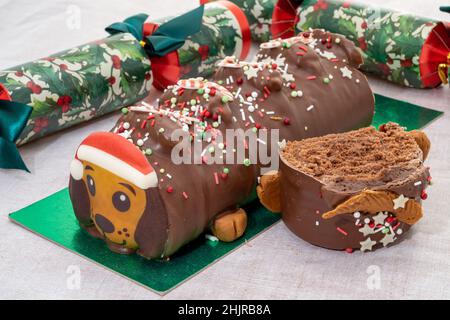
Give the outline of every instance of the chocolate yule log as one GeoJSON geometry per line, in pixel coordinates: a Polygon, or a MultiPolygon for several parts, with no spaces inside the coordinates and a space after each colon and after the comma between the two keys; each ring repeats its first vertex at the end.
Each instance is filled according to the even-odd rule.
{"type": "Polygon", "coordinates": [[[374,98],[366,78],[357,68],[362,62],[362,58],[354,44],[341,36],[324,32],[320,30],[314,30],[286,40],[275,40],[261,44],[257,57],[258,63],[244,63],[227,59],[221,64],[213,79],[228,89],[239,102],[240,114],[236,117],[243,121],[246,127],[251,126],[279,129],[281,139],[299,139],[346,131],[370,125],[374,111],[374,98]],[[332,37],[333,46],[323,45],[321,39],[332,37]]]}
{"type": "Polygon", "coordinates": [[[263,176],[258,187],[258,194],[263,204],[272,211],[281,211],[283,220],[291,231],[304,240],[321,247],[350,252],[354,250],[369,251],[400,241],[406,233],[423,215],[421,201],[427,198],[425,190],[431,180],[428,168],[423,165],[430,147],[430,142],[424,133],[419,131],[406,132],[398,124],[388,123],[381,126],[378,132],[373,126],[340,134],[334,134],[297,141],[288,142],[280,154],[281,161],[279,173],[263,176]]]}
{"type": "Polygon", "coordinates": [[[244,234],[247,219],[245,211],[239,208],[254,192],[260,171],[259,158],[252,160],[248,141],[241,159],[226,135],[226,130],[241,129],[259,134],[265,130],[280,129],[276,141],[269,141],[267,137],[256,140],[260,148],[262,143],[272,150],[277,149],[279,140],[301,138],[338,132],[370,124],[373,114],[374,102],[372,93],[364,76],[343,60],[332,61],[304,47],[304,56],[293,54],[301,44],[302,38],[286,40],[290,47],[280,53],[285,59],[255,63],[240,62],[232,58],[224,59],[216,75],[217,83],[199,79],[180,80],[177,85],[169,87],[158,100],[155,107],[144,104],[123,109],[123,114],[111,132],[93,133],[82,142],[71,165],[70,194],[76,216],[81,226],[94,236],[103,237],[112,250],[123,253],[135,252],[147,258],[166,258],[208,229],[221,241],[232,241],[244,234]],[[195,149],[187,151],[189,161],[175,162],[173,155],[179,153],[179,141],[172,136],[181,132],[190,136],[187,144],[195,149]],[[227,158],[225,163],[209,161],[218,157],[227,158]],[[197,141],[201,143],[200,154],[195,151],[197,141]],[[351,78],[345,77],[342,70],[351,74],[351,78]],[[200,162],[195,162],[195,156],[199,156],[200,162]],[[227,161],[231,153],[232,162],[227,161]]]}

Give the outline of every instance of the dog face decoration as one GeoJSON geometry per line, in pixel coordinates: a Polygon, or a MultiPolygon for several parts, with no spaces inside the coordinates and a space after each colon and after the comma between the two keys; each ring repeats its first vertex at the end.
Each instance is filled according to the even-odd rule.
{"type": "Polygon", "coordinates": [[[93,223],[99,234],[112,244],[135,251],[139,247],[136,237],[137,228],[144,215],[150,213],[152,205],[149,200],[149,191],[158,192],[157,188],[158,182],[156,173],[144,155],[123,137],[109,132],[100,132],[92,134],[81,144],[71,165],[71,178],[78,189],[83,189],[82,196],[77,203],[85,208],[81,210],[76,210],[78,215],[82,215],[80,222],[84,221],[93,223]]]}

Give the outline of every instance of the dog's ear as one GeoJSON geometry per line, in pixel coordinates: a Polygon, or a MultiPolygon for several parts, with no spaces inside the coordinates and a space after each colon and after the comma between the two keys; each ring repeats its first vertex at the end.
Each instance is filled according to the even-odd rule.
{"type": "Polygon", "coordinates": [[[69,183],[69,192],[74,211],[75,214],[79,222],[82,226],[89,226],[93,224],[91,219],[90,208],[90,201],[87,189],[85,184],[82,179],[76,181],[71,175],[69,183]]]}
{"type": "Polygon", "coordinates": [[[146,192],[146,206],[136,228],[135,235],[135,239],[139,247],[138,254],[148,259],[159,258],[163,257],[168,236],[168,216],[158,188],[149,188],[146,192]]]}

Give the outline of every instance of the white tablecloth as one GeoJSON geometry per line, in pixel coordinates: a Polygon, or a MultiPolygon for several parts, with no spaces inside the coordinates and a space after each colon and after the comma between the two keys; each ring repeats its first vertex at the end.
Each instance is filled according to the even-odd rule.
{"type": "MultiPolygon", "coordinates": [[[[391,248],[366,254],[348,254],[320,249],[302,241],[292,234],[280,223],[171,292],[163,298],[288,299],[302,299],[350,298],[363,299],[450,298],[450,89],[420,90],[402,88],[383,81],[370,79],[375,92],[447,112],[425,129],[433,143],[428,163],[431,167],[434,184],[429,189],[429,199],[424,203],[425,217],[414,228],[407,240],[391,248]]],[[[0,235],[0,298],[144,299],[159,299],[158,295],[15,225],[8,220],[8,214],[43,198],[67,186],[69,164],[81,139],[91,132],[110,129],[117,119],[115,114],[44,139],[21,148],[21,152],[33,174],[0,170],[0,235]],[[69,276],[74,267],[81,272],[80,288],[71,286],[69,276]]],[[[0,70],[105,36],[103,28],[110,23],[139,12],[144,12],[160,17],[181,13],[195,6],[196,1],[156,0],[95,0],[64,1],[0,0],[1,28],[0,70]]],[[[449,2],[434,0],[389,1],[373,0],[369,2],[428,16],[450,19],[450,15],[439,13],[438,6],[449,2]]]]}

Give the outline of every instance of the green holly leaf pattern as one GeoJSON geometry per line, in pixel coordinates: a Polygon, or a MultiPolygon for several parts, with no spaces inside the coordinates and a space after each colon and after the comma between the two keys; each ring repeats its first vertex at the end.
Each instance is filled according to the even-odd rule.
{"type": "Polygon", "coordinates": [[[32,106],[33,110],[29,122],[16,143],[22,144],[51,133],[74,125],[94,116],[99,116],[140,100],[147,96],[149,87],[145,76],[150,70],[150,63],[144,51],[136,40],[130,34],[119,34],[102,40],[84,45],[38,60],[8,69],[13,72],[0,72],[0,83],[4,84],[10,93],[13,100],[32,106]],[[114,80],[113,70],[120,70],[120,78],[114,80]],[[119,90],[113,90],[113,85],[116,80],[119,85],[119,90]],[[141,91],[144,85],[147,90],[141,91]]]}

